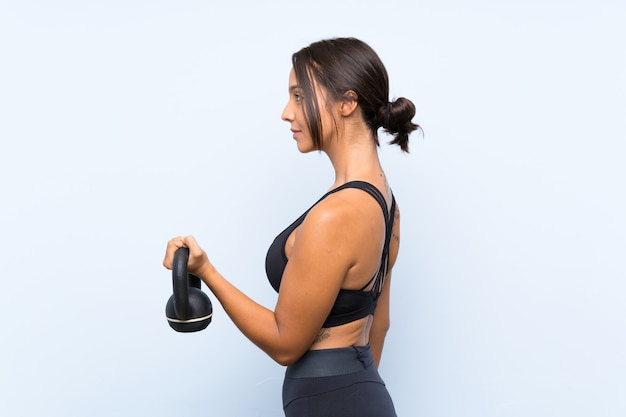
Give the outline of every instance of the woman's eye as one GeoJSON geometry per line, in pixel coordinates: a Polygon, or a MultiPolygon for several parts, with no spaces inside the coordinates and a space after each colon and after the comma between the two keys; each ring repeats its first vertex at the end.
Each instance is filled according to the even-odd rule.
{"type": "Polygon", "coordinates": [[[294,93],[294,97],[296,102],[300,102],[303,98],[303,96],[299,93],[294,93]]]}

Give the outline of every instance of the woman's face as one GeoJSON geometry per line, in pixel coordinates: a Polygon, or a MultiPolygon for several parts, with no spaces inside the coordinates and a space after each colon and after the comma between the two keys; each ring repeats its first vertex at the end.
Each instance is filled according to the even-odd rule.
{"type": "MultiPolygon", "coordinates": [[[[297,81],[294,70],[292,68],[289,78],[289,100],[283,111],[281,118],[290,124],[294,139],[300,152],[305,153],[320,149],[316,148],[309,129],[305,112],[303,92],[297,81]]],[[[320,112],[322,129],[322,148],[328,139],[327,128],[333,124],[332,116],[328,110],[325,101],[327,92],[315,85],[317,99],[318,101],[317,106],[320,112]]]]}

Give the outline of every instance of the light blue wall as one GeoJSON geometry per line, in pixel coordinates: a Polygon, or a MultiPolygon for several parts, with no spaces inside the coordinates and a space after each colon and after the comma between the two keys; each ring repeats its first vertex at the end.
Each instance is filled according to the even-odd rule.
{"type": "Polygon", "coordinates": [[[8,416],[279,416],[282,370],[242,336],[217,304],[212,325],[199,334],[176,334],[166,324],[163,307],[172,290],[169,275],[160,265],[166,241],[174,235],[194,233],[222,272],[253,298],[271,308],[276,299],[264,276],[264,252],[275,235],[331,185],[331,167],[322,154],[299,155],[279,115],[286,100],[291,53],[312,41],[331,36],[359,36],[378,50],[390,73],[392,95],[412,98],[426,136],[414,136],[409,157],[386,145],[380,154],[403,212],[403,248],[393,278],[392,325],[381,367],[400,416],[483,417],[626,416],[625,254],[626,58],[623,1],[468,2],[454,1],[234,1],[218,5],[203,1],[0,1],[0,227],[2,343],[0,347],[0,414],[8,416]]]}

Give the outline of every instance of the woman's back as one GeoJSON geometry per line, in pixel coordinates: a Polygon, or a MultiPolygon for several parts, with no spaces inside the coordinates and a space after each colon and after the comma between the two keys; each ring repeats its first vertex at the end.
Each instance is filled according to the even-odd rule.
{"type": "MultiPolygon", "coordinates": [[[[307,239],[306,233],[301,232],[302,225],[306,222],[309,212],[315,210],[315,215],[323,215],[326,210],[341,210],[346,218],[340,223],[344,230],[339,234],[343,241],[331,242],[326,257],[342,257],[348,259],[350,266],[346,271],[332,307],[317,338],[312,345],[312,349],[365,345],[369,342],[369,332],[372,321],[370,316],[374,311],[382,290],[387,271],[391,269],[398,251],[398,227],[393,234],[394,219],[397,209],[394,198],[386,187],[386,198],[378,188],[370,183],[362,181],[352,181],[333,189],[326,194],[315,204],[275,238],[268,252],[266,262],[266,272],[273,287],[278,293],[283,274],[291,254],[298,240],[307,239]],[[390,260],[390,251],[393,256],[390,260]]],[[[315,259],[315,261],[322,264],[329,262],[327,258],[315,259]]],[[[317,256],[304,253],[300,256],[317,256]]]]}

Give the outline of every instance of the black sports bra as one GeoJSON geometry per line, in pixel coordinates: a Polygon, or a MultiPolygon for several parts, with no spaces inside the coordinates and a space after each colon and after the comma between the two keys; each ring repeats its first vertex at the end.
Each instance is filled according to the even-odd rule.
{"type": "Polygon", "coordinates": [[[278,292],[284,271],[288,261],[285,251],[285,244],[290,235],[304,220],[309,211],[317,204],[328,196],[346,188],[355,188],[363,190],[375,198],[381,207],[385,220],[386,234],[379,268],[374,276],[359,290],[340,289],[330,313],[323,325],[325,328],[337,326],[355,321],[374,313],[383,285],[388,266],[390,239],[393,226],[393,214],[395,210],[395,199],[392,195],[391,209],[388,213],[386,201],[378,189],[370,183],[359,181],[353,181],[342,185],[330,191],[323,196],[311,207],[275,238],[267,253],[265,265],[268,279],[273,288],[278,292]],[[364,290],[373,282],[371,290],[364,290]]]}

